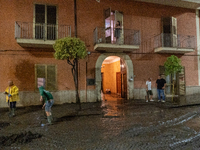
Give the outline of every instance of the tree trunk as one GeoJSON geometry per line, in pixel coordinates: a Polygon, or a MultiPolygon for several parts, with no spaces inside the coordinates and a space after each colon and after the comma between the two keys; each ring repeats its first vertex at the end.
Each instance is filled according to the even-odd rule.
{"type": "Polygon", "coordinates": [[[73,62],[73,64],[68,58],[68,65],[69,63],[72,67],[72,71],[71,69],[73,77],[76,91],[76,103],[79,103],[79,108],[81,111],[81,106],[78,90],[78,59],[74,59],[73,62]]]}
{"type": "Polygon", "coordinates": [[[175,72],[171,75],[173,75],[172,81],[173,79],[172,84],[172,101],[173,103],[174,92],[175,94],[174,90],[175,82],[175,78],[176,72],[175,72]]]}
{"type": "Polygon", "coordinates": [[[172,89],[172,101],[173,103],[174,91],[174,80],[173,78],[172,89]]]}
{"type": "Polygon", "coordinates": [[[81,105],[80,100],[78,89],[78,59],[75,59],[75,74],[74,72],[75,76],[75,80],[76,94],[76,101],[79,105],[79,109],[81,109],[81,105]]]}

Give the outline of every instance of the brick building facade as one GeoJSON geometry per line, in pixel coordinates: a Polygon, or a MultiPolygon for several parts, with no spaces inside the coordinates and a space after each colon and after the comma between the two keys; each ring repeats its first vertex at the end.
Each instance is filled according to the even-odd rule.
{"type": "MultiPolygon", "coordinates": [[[[200,4],[188,1],[174,2],[166,1],[159,4],[157,2],[145,0],[103,0],[99,3],[94,0],[76,0],[77,32],[77,37],[84,41],[88,50],[88,56],[83,60],[79,60],[79,83],[80,97],[82,102],[93,102],[101,100],[101,90],[112,89],[111,93],[120,93],[120,95],[128,99],[139,99],[144,98],[145,92],[145,81],[150,77],[152,78],[154,97],[156,97],[156,81],[158,74],[163,73],[163,64],[172,53],[180,58],[184,67],[183,72],[177,75],[176,90],[177,95],[187,95],[200,92],[199,84],[200,80],[199,67],[199,33],[199,13],[198,8],[200,4]],[[103,66],[112,66],[106,70],[112,70],[114,66],[118,66],[113,75],[103,74],[106,69],[102,69],[105,59],[109,57],[119,57],[117,65],[107,65],[112,63],[111,61],[103,66]],[[115,38],[115,23],[120,20],[121,27],[119,40],[115,38]],[[112,85],[109,81],[109,78],[114,79],[112,85]]],[[[56,39],[68,36],[75,36],[74,5],[74,0],[31,0],[27,1],[21,0],[2,0],[0,3],[0,59],[1,63],[0,72],[0,107],[6,107],[5,100],[4,91],[7,86],[7,81],[12,79],[19,88],[21,100],[18,105],[22,106],[35,105],[40,104],[39,99],[38,86],[39,82],[45,82],[45,87],[53,93],[56,104],[75,102],[75,88],[71,71],[71,66],[64,60],[56,60],[53,55],[54,54],[53,45],[56,39]]],[[[170,89],[171,76],[166,77],[168,85],[166,93],[170,95],[171,87],[170,89]]]]}

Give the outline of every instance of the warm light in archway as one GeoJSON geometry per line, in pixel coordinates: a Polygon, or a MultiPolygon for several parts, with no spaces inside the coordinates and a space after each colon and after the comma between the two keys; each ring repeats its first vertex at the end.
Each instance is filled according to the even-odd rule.
{"type": "Polygon", "coordinates": [[[116,56],[110,56],[106,58],[103,62],[103,64],[107,64],[108,62],[108,64],[113,62],[120,61],[120,57],[116,56]]]}

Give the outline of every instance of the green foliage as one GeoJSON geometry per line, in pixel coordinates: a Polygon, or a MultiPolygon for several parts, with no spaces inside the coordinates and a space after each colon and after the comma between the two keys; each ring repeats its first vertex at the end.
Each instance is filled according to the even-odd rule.
{"type": "Polygon", "coordinates": [[[79,39],[80,38],[71,37],[68,37],[64,38],[56,40],[55,45],[54,43],[53,47],[55,51],[54,57],[57,59],[63,60],[68,59],[76,59],[74,58],[80,59],[84,59],[86,57],[87,53],[86,47],[84,42],[79,39]]]}
{"type": "Polygon", "coordinates": [[[176,73],[181,72],[182,67],[183,68],[181,64],[181,60],[176,56],[174,55],[170,55],[172,56],[168,57],[164,64],[165,70],[165,75],[173,74],[176,73]]]}

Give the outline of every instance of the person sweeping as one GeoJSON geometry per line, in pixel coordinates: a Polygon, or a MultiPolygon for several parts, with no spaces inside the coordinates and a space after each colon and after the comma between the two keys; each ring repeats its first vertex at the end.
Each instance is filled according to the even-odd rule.
{"type": "Polygon", "coordinates": [[[9,117],[14,117],[15,115],[16,106],[16,102],[20,100],[19,97],[19,89],[12,83],[14,82],[10,80],[9,82],[8,80],[8,85],[9,85],[6,89],[4,93],[5,95],[6,93],[6,102],[8,103],[9,109],[9,117]]]}
{"type": "Polygon", "coordinates": [[[41,86],[40,88],[39,86],[39,90],[41,97],[40,96],[40,101],[44,101],[44,104],[42,108],[46,107],[45,108],[45,110],[47,117],[48,124],[50,124],[51,126],[53,119],[51,109],[52,105],[53,107],[54,102],[53,97],[51,93],[49,91],[45,90],[43,86],[41,86]]]}

